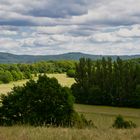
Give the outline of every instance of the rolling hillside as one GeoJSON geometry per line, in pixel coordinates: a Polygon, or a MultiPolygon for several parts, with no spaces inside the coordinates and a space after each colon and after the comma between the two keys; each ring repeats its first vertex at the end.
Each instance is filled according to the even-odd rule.
{"type": "MultiPolygon", "coordinates": [[[[56,55],[18,55],[7,53],[0,52],[0,63],[30,63],[38,61],[47,60],[79,60],[79,58],[83,57],[90,58],[94,60],[100,59],[104,56],[100,55],[93,55],[87,54],[76,52],[62,54],[56,55]]],[[[140,58],[140,55],[134,55],[128,56],[130,55],[123,55],[125,56],[120,56],[120,58],[125,59],[140,58]]],[[[117,55],[114,55],[110,56],[113,60],[117,58],[117,55]]],[[[105,56],[103,57],[107,57],[109,56],[105,56]]]]}

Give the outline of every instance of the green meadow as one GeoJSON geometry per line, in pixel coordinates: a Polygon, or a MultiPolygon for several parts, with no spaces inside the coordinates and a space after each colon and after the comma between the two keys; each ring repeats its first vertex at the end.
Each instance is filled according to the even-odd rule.
{"type": "MultiPolygon", "coordinates": [[[[70,78],[65,75],[67,74],[47,74],[48,77],[53,77],[57,78],[57,79],[61,85],[70,87],[75,81],[73,78],[70,78]]],[[[10,90],[14,87],[12,86],[21,86],[27,82],[29,80],[20,80],[22,81],[11,82],[7,84],[0,84],[0,95],[2,93],[6,94],[7,92],[12,91],[10,90]]],[[[38,78],[33,78],[36,79],[38,78]]]]}

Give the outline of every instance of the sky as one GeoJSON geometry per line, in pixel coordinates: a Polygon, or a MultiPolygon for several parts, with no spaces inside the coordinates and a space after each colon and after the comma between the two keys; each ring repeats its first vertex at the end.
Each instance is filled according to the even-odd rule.
{"type": "Polygon", "coordinates": [[[81,52],[90,54],[103,55],[129,55],[140,54],[140,0],[30,0],[0,0],[0,52],[6,52],[16,54],[44,55],[56,54],[60,54],[70,52],[81,52]]]}

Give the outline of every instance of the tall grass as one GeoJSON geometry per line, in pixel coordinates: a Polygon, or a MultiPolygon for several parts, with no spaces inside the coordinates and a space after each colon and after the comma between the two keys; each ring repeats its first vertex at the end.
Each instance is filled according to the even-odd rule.
{"type": "Polygon", "coordinates": [[[75,107],[76,111],[82,114],[84,114],[87,119],[92,120],[97,127],[103,129],[107,129],[111,127],[117,115],[119,115],[119,114],[123,116],[126,120],[130,120],[137,124],[138,127],[140,127],[140,109],[127,108],[111,107],[103,106],[99,106],[85,105],[75,104],[75,107]]]}
{"type": "Polygon", "coordinates": [[[119,129],[121,130],[111,129],[106,130],[100,129],[81,129],[63,128],[54,128],[36,127],[30,127],[26,126],[22,127],[18,126],[13,126],[15,127],[0,127],[0,140],[140,140],[140,128],[134,129],[129,129],[125,130],[119,129]]]}

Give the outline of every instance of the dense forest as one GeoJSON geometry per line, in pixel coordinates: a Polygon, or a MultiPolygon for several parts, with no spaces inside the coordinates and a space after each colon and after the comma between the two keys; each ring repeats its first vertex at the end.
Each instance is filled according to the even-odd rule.
{"type": "Polygon", "coordinates": [[[116,61],[112,61],[112,59],[111,58],[99,60],[93,62],[91,59],[81,58],[79,63],[77,64],[76,65],[76,70],[75,77],[76,83],[72,85],[71,89],[72,89],[73,94],[75,97],[77,103],[87,104],[100,105],[122,106],[140,108],[140,71],[139,58],[138,60],[134,60],[124,61],[122,60],[118,57],[116,61]]]}

